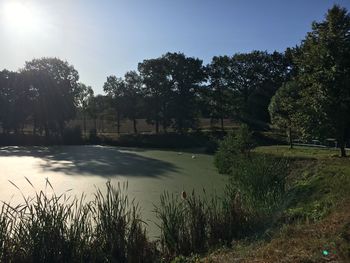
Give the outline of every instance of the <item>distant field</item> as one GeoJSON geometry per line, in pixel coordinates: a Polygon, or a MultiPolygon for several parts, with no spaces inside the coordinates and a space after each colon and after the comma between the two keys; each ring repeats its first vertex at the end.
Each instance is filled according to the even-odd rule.
{"type": "MultiPolygon", "coordinates": [[[[98,133],[107,134],[117,134],[117,129],[116,122],[109,120],[102,120],[98,119],[96,122],[96,126],[98,133]]],[[[155,132],[155,125],[147,123],[145,119],[137,119],[137,126],[138,132],[143,133],[151,133],[155,132]]],[[[211,123],[211,119],[206,118],[199,119],[198,127],[201,129],[221,129],[220,123],[218,121],[211,123]]],[[[133,123],[131,120],[122,120],[120,130],[121,133],[128,134],[134,132],[133,123]]],[[[225,129],[230,129],[238,127],[238,123],[230,119],[224,119],[224,125],[225,129]]],[[[83,120],[77,119],[69,122],[68,126],[72,127],[79,126],[83,129],[83,120]]],[[[86,120],[86,127],[87,133],[91,129],[95,128],[95,120],[86,120]]],[[[32,133],[32,126],[27,124],[24,128],[24,132],[30,134],[32,133]]],[[[170,127],[167,131],[173,131],[170,127]]],[[[0,133],[2,130],[0,127],[0,133]]]]}

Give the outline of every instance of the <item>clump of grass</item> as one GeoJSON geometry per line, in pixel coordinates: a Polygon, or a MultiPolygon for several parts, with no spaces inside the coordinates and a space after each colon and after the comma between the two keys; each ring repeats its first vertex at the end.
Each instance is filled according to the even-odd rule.
{"type": "Polygon", "coordinates": [[[175,258],[180,255],[188,256],[194,253],[202,253],[207,251],[211,248],[223,245],[231,245],[232,240],[241,236],[244,231],[244,226],[245,216],[234,199],[233,193],[226,192],[225,198],[221,199],[214,195],[208,198],[205,191],[203,195],[197,195],[192,190],[192,194],[182,200],[176,195],[171,195],[166,192],[161,195],[161,200],[160,205],[156,207],[155,211],[156,215],[160,222],[159,227],[161,231],[160,242],[161,240],[161,251],[166,258],[170,260],[175,258]]]}
{"type": "Polygon", "coordinates": [[[282,158],[272,158],[268,156],[261,155],[259,156],[255,156],[239,163],[237,168],[232,174],[231,183],[240,193],[244,207],[259,214],[264,215],[270,214],[281,207],[284,199],[286,182],[286,178],[288,174],[288,167],[289,165],[287,160],[282,158]]]}
{"type": "Polygon", "coordinates": [[[98,189],[93,202],[85,202],[84,194],[79,198],[70,199],[66,194],[58,195],[54,194],[50,195],[43,191],[37,192],[34,198],[24,198],[23,204],[13,207],[5,202],[0,211],[0,260],[7,262],[154,262],[154,245],[149,242],[146,235],[144,224],[141,220],[138,205],[133,201],[129,202],[121,187],[115,188],[111,183],[107,182],[105,195],[98,189]]]}
{"type": "Polygon", "coordinates": [[[160,241],[161,247],[162,252],[168,257],[172,257],[183,253],[185,254],[189,253],[189,243],[187,230],[185,226],[186,221],[185,214],[185,206],[184,202],[179,200],[179,196],[172,194],[171,195],[167,192],[164,192],[160,197],[160,205],[155,207],[155,213],[157,218],[160,222],[159,227],[161,231],[160,241]]]}

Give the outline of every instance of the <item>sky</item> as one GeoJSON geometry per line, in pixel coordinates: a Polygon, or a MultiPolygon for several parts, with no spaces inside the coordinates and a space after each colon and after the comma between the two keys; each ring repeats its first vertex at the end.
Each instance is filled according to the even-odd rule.
{"type": "Polygon", "coordinates": [[[103,93],[103,84],[109,75],[123,76],[127,71],[137,69],[137,65],[145,59],[156,58],[167,52],[183,52],[188,56],[201,58],[207,64],[213,56],[247,52],[254,50],[283,51],[287,48],[299,44],[311,27],[312,21],[322,21],[328,9],[337,4],[350,10],[350,0],[191,0],[0,0],[0,69],[19,70],[26,61],[42,57],[57,57],[70,63],[78,70],[81,82],[91,86],[97,95],[103,93]]]}

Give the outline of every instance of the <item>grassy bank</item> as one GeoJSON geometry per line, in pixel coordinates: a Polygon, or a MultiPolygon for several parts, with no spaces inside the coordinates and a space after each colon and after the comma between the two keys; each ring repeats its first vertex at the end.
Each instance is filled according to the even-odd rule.
{"type": "Polygon", "coordinates": [[[218,250],[200,260],[204,262],[288,262],[292,263],[299,262],[317,263],[322,262],[350,262],[350,158],[339,158],[339,152],[332,149],[321,149],[301,147],[290,149],[286,146],[268,146],[255,149],[255,154],[267,154],[277,157],[283,156],[289,158],[291,167],[287,180],[288,193],[285,207],[279,218],[278,226],[267,231],[264,237],[254,240],[237,240],[231,248],[218,250]]]}

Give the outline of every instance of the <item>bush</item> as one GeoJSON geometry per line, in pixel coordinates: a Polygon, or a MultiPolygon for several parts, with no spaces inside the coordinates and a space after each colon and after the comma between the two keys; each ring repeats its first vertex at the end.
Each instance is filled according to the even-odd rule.
{"type": "Polygon", "coordinates": [[[219,144],[218,151],[216,152],[214,161],[215,165],[218,169],[220,174],[230,174],[234,168],[237,163],[241,161],[242,158],[250,158],[250,152],[253,148],[254,144],[252,138],[252,134],[249,130],[248,126],[243,124],[236,133],[231,132],[226,136],[224,138],[219,144]]]}

